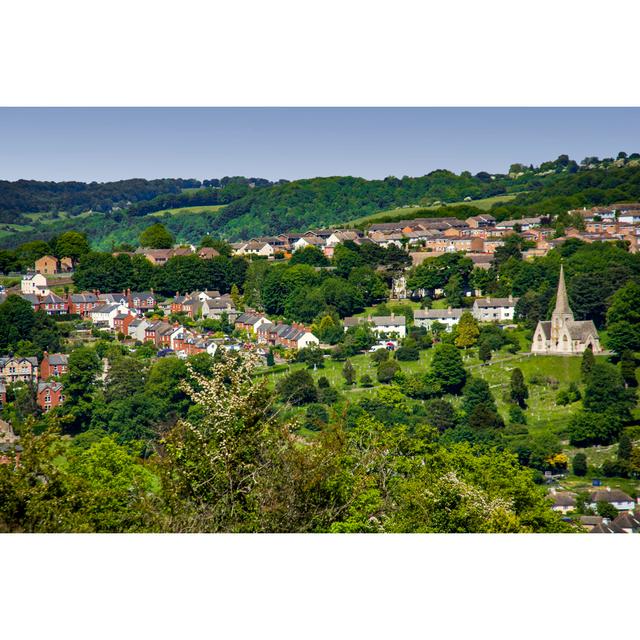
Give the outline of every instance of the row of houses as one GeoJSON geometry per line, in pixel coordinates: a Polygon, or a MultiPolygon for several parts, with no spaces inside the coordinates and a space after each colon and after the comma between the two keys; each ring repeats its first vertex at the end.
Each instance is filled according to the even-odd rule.
{"type": "Polygon", "coordinates": [[[45,255],[35,261],[34,270],[37,273],[44,275],[53,275],[63,273],[72,273],[74,268],[74,262],[72,258],[68,257],[63,257],[60,259],[51,255],[45,255]]]}
{"type": "Polygon", "coordinates": [[[232,297],[228,294],[221,295],[219,291],[213,291],[197,291],[182,295],[178,291],[170,304],[170,312],[174,314],[184,314],[192,319],[199,317],[220,320],[225,313],[229,322],[234,323],[239,314],[234,301],[232,297]]]}
{"type": "Polygon", "coordinates": [[[319,339],[312,333],[310,329],[300,324],[289,325],[281,322],[273,323],[265,314],[252,311],[248,311],[238,316],[234,324],[235,329],[246,332],[256,337],[259,343],[275,346],[281,346],[288,349],[303,349],[315,345],[319,345],[319,339]]]}
{"type": "MultiPolygon", "coordinates": [[[[610,504],[622,513],[633,512],[636,506],[636,501],[622,490],[605,487],[606,488],[590,492],[587,505],[592,511],[597,509],[598,503],[603,502],[610,504]]],[[[552,510],[565,514],[575,511],[576,505],[576,494],[568,491],[558,491],[551,489],[551,497],[553,501],[552,510]]]]}

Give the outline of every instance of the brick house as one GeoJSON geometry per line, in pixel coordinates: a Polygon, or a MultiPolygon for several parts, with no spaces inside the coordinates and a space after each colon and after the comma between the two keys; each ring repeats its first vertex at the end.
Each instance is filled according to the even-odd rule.
{"type": "Polygon", "coordinates": [[[43,359],[40,366],[40,376],[42,380],[47,381],[52,377],[60,377],[68,372],[68,355],[59,353],[55,354],[49,354],[45,351],[43,359]]]}
{"type": "Polygon", "coordinates": [[[70,294],[67,299],[68,303],[68,313],[84,316],[88,315],[88,313],[101,304],[99,301],[96,293],[84,292],[85,293],[74,294],[70,294]]]}
{"type": "Polygon", "coordinates": [[[39,382],[37,389],[37,405],[46,413],[64,402],[63,385],[59,382],[39,382]]]}
{"type": "Polygon", "coordinates": [[[62,315],[68,313],[68,301],[61,297],[53,293],[49,293],[48,295],[42,296],[39,300],[38,308],[43,311],[48,315],[62,315]]]}
{"type": "Polygon", "coordinates": [[[58,273],[59,269],[59,265],[58,260],[56,257],[49,255],[45,255],[35,261],[35,272],[45,275],[50,275],[58,273]]]}

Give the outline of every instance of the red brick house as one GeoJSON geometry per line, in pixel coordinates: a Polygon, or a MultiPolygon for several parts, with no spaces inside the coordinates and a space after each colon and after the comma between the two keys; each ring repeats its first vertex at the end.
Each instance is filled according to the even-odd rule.
{"type": "Polygon", "coordinates": [[[59,353],[55,354],[48,354],[46,351],[40,366],[40,375],[42,380],[46,381],[53,377],[60,377],[68,372],[68,355],[59,353]]]}
{"type": "Polygon", "coordinates": [[[46,413],[64,402],[63,385],[59,382],[39,382],[37,390],[37,405],[46,413]]]}
{"type": "Polygon", "coordinates": [[[101,304],[96,293],[86,292],[78,294],[70,294],[67,299],[68,305],[68,313],[84,316],[88,315],[92,310],[101,304]]]}

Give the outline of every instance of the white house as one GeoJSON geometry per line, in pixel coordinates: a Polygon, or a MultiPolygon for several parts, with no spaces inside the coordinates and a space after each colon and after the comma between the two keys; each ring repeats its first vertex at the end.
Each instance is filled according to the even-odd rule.
{"type": "Polygon", "coordinates": [[[619,511],[632,511],[635,506],[635,501],[628,495],[622,491],[617,489],[611,489],[610,487],[606,487],[605,489],[592,492],[589,496],[590,503],[589,504],[590,508],[596,510],[598,502],[606,502],[614,506],[619,511]]]}
{"type": "Polygon", "coordinates": [[[469,309],[448,307],[447,309],[427,309],[414,311],[414,324],[420,327],[424,327],[429,330],[435,322],[445,325],[447,331],[451,332],[453,327],[458,323],[463,313],[469,309]]]}
{"type": "Polygon", "coordinates": [[[135,340],[140,342],[144,342],[145,338],[145,331],[147,327],[151,324],[145,318],[139,318],[132,321],[128,329],[128,335],[135,340]]]}
{"type": "Polygon", "coordinates": [[[292,246],[294,251],[310,246],[323,247],[326,241],[312,233],[307,233],[295,241],[292,246]]]}
{"type": "Polygon", "coordinates": [[[389,316],[347,317],[344,321],[345,332],[350,327],[368,323],[372,325],[372,329],[378,336],[385,335],[395,335],[402,338],[406,337],[406,319],[404,315],[397,316],[393,313],[389,316]]]}
{"type": "Polygon", "coordinates": [[[131,314],[130,309],[125,305],[117,303],[106,303],[90,311],[89,315],[93,323],[97,325],[105,325],[112,329],[114,328],[114,318],[119,314],[131,314]]]}
{"type": "Polygon", "coordinates": [[[24,275],[21,281],[21,293],[42,296],[48,296],[51,292],[48,286],[48,282],[46,277],[39,273],[30,273],[25,275],[24,275]]]}
{"type": "Polygon", "coordinates": [[[472,314],[476,320],[483,322],[490,322],[495,321],[499,322],[506,321],[511,321],[514,319],[515,307],[519,298],[514,298],[512,295],[507,298],[493,298],[489,297],[475,300],[472,311],[472,314]]]}
{"type": "Polygon", "coordinates": [[[312,345],[319,345],[320,343],[319,339],[315,335],[309,331],[301,331],[299,336],[296,336],[297,348],[299,349],[303,349],[312,345]]]}

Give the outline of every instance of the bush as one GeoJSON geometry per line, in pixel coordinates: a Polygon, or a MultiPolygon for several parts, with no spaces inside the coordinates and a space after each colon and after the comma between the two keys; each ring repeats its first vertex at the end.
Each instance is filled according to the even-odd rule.
{"type": "Polygon", "coordinates": [[[379,364],[379,363],[389,359],[389,351],[385,348],[379,348],[371,354],[371,359],[374,363],[379,364]]]}
{"type": "Polygon", "coordinates": [[[417,347],[405,346],[401,346],[396,352],[395,356],[396,360],[401,361],[419,361],[419,351],[417,347]]]}
{"type": "Polygon", "coordinates": [[[526,415],[520,406],[516,405],[511,405],[509,411],[509,420],[510,424],[515,425],[526,425],[527,423],[526,415]]]}
{"type": "Polygon", "coordinates": [[[598,444],[603,445],[611,444],[617,440],[622,428],[622,423],[616,416],[609,414],[602,414],[584,411],[580,411],[574,415],[569,426],[569,440],[571,445],[580,447],[584,447],[598,444]]]}
{"type": "Polygon", "coordinates": [[[307,370],[300,370],[292,373],[282,379],[277,386],[277,391],[283,401],[291,403],[293,405],[302,405],[316,402],[318,397],[318,393],[311,375],[307,370]]]}
{"type": "Polygon", "coordinates": [[[306,428],[312,431],[320,431],[328,422],[328,413],[325,407],[321,404],[314,403],[309,405],[306,410],[306,418],[304,424],[306,428]]]}
{"type": "Polygon", "coordinates": [[[399,364],[394,360],[387,360],[382,362],[378,365],[377,372],[377,378],[380,383],[387,383],[391,382],[394,377],[396,373],[400,368],[399,364]]]}
{"type": "Polygon", "coordinates": [[[360,381],[360,385],[365,388],[374,386],[373,385],[373,381],[370,375],[366,374],[365,374],[361,377],[360,381]]]}

